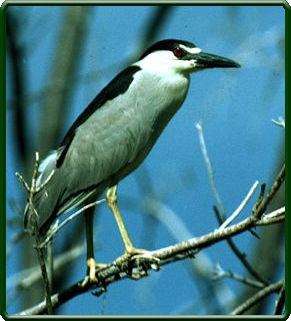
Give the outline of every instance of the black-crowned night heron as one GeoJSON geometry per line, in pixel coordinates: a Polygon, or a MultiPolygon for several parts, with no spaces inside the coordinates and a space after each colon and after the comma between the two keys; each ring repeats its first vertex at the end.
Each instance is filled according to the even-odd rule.
{"type": "MultiPolygon", "coordinates": [[[[239,64],[229,59],[203,52],[192,43],[180,40],[170,39],[157,42],[144,52],[141,58],[118,74],[93,100],[75,121],[65,136],[58,149],[50,153],[46,159],[41,163],[37,184],[42,184],[54,169],[56,171],[44,188],[35,195],[34,206],[38,214],[40,231],[41,235],[45,235],[52,222],[61,214],[73,208],[96,199],[108,187],[106,198],[109,206],[115,217],[125,246],[125,254],[116,261],[121,262],[125,258],[144,251],[135,249],[126,229],[117,205],[117,183],[138,167],[146,157],[169,121],[181,106],[187,94],[190,81],[190,73],[208,68],[219,67],[239,67],[239,64]]],[[[88,210],[85,214],[87,242],[87,261],[89,281],[95,281],[95,265],[93,245],[93,212],[88,210]]],[[[31,231],[31,210],[26,210],[24,220],[25,228],[31,231]]]]}

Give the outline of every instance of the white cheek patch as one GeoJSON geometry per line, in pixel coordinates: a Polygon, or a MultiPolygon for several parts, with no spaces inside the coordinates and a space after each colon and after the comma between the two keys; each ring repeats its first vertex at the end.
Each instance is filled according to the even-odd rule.
{"type": "Polygon", "coordinates": [[[169,67],[169,62],[175,58],[172,52],[167,50],[159,50],[161,51],[156,51],[152,53],[145,57],[141,60],[136,63],[135,64],[143,69],[148,70],[156,71],[157,72],[162,69],[163,70],[169,67]]]}
{"type": "Polygon", "coordinates": [[[197,47],[191,48],[185,46],[181,44],[179,47],[189,53],[193,54],[197,54],[201,52],[201,49],[197,47]]]}

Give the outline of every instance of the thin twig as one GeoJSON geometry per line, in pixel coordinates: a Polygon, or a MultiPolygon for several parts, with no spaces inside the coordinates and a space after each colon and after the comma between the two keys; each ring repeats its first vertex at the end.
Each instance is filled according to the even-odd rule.
{"type": "Polygon", "coordinates": [[[28,185],[20,173],[16,172],[15,174],[18,179],[22,184],[27,192],[28,194],[30,190],[30,189],[29,185],[28,185]]]}
{"type": "MultiPolygon", "coordinates": [[[[213,244],[244,232],[248,230],[256,225],[257,219],[253,216],[251,216],[246,219],[221,231],[216,230],[200,237],[193,238],[183,242],[154,251],[149,252],[150,256],[159,260],[159,264],[160,266],[193,257],[193,252],[197,253],[201,249],[209,247],[213,244]]],[[[83,293],[90,291],[94,288],[104,288],[104,286],[108,287],[112,283],[119,281],[126,278],[132,278],[132,271],[140,269],[141,267],[138,259],[133,261],[130,258],[124,262],[124,266],[131,266],[130,271],[119,266],[113,263],[101,270],[97,271],[96,275],[98,280],[96,284],[88,284],[81,288],[79,284],[83,281],[79,281],[67,289],[51,297],[51,301],[54,308],[83,293]]],[[[29,309],[18,313],[20,315],[43,314],[46,308],[45,300],[39,304],[29,309]]],[[[149,265],[148,270],[153,269],[153,267],[149,265]]],[[[142,277],[148,275],[145,272],[142,277]]]]}
{"type": "Polygon", "coordinates": [[[48,281],[50,289],[51,294],[53,290],[53,286],[54,270],[54,264],[53,249],[53,245],[50,241],[46,249],[47,265],[48,269],[47,270],[48,277],[48,281]]]}
{"type": "Polygon", "coordinates": [[[260,192],[256,202],[255,203],[252,209],[253,213],[257,210],[258,207],[261,203],[263,199],[265,194],[266,184],[264,183],[262,183],[260,187],[260,192]]]}
{"type": "Polygon", "coordinates": [[[269,218],[274,218],[282,215],[285,214],[285,206],[282,206],[282,207],[278,209],[271,212],[272,213],[264,214],[262,218],[262,219],[266,217],[269,218]]]}
{"type": "Polygon", "coordinates": [[[71,215],[60,224],[55,227],[53,227],[51,231],[48,234],[45,240],[41,243],[40,247],[42,248],[46,246],[54,237],[59,231],[62,228],[68,223],[76,217],[82,213],[89,208],[105,202],[106,201],[105,199],[101,199],[86,205],[82,207],[82,208],[71,215]]]}
{"type": "Polygon", "coordinates": [[[278,191],[282,184],[285,179],[285,162],[282,167],[273,184],[269,190],[267,194],[257,208],[253,214],[256,218],[261,218],[267,208],[268,205],[273,198],[277,191],[278,191]]]}
{"type": "Polygon", "coordinates": [[[209,157],[208,154],[205,142],[203,131],[202,121],[199,121],[199,122],[195,124],[195,126],[198,132],[199,141],[200,143],[201,149],[206,166],[208,174],[210,184],[212,192],[216,201],[220,211],[224,217],[226,212],[224,208],[223,203],[222,201],[215,185],[214,174],[213,168],[209,157]]]}
{"type": "Polygon", "coordinates": [[[251,188],[246,196],[238,207],[229,218],[227,218],[219,228],[219,230],[221,230],[223,229],[231,223],[240,213],[247,204],[250,199],[254,193],[259,183],[260,182],[256,181],[255,182],[251,188]]]}
{"type": "Polygon", "coordinates": [[[216,280],[227,277],[228,278],[230,278],[247,285],[252,286],[252,287],[261,289],[264,288],[265,284],[263,283],[249,278],[243,277],[230,271],[226,271],[219,265],[217,265],[215,273],[213,279],[216,280]]]}
{"type": "Polygon", "coordinates": [[[35,240],[35,247],[41,271],[44,287],[46,305],[47,313],[51,316],[53,306],[52,306],[50,285],[44,257],[43,251],[40,246],[41,240],[38,224],[38,214],[34,207],[33,203],[33,199],[36,192],[38,192],[36,185],[36,179],[38,174],[39,162],[39,154],[37,151],[35,154],[35,164],[30,187],[28,185],[20,174],[16,175],[27,190],[28,194],[28,211],[30,211],[34,238],[35,240]]]}
{"type": "Polygon", "coordinates": [[[40,185],[36,187],[35,192],[36,193],[43,189],[46,186],[53,176],[55,172],[55,170],[53,169],[44,181],[44,182],[40,184],[40,185]]]}
{"type": "Polygon", "coordinates": [[[257,225],[265,225],[277,223],[281,223],[281,222],[285,221],[285,206],[275,210],[270,213],[266,214],[265,213],[257,223],[257,225]]]}
{"type": "Polygon", "coordinates": [[[232,315],[238,315],[242,314],[249,309],[254,305],[270,294],[274,292],[276,292],[280,290],[285,280],[281,280],[277,282],[269,285],[265,287],[265,288],[261,290],[244,302],[230,313],[232,315]]]}
{"type": "MultiPolygon", "coordinates": [[[[159,260],[159,264],[160,266],[184,259],[193,257],[193,251],[195,253],[216,243],[247,231],[255,226],[260,220],[262,208],[260,205],[255,213],[252,213],[249,217],[238,223],[231,226],[227,227],[221,231],[216,230],[200,237],[193,238],[183,242],[164,248],[155,251],[149,252],[150,256],[159,260]]],[[[95,285],[88,282],[84,287],[80,287],[81,280],[59,293],[55,294],[51,297],[52,307],[57,307],[71,299],[94,288],[104,289],[104,286],[108,287],[109,284],[127,278],[132,278],[133,271],[140,268],[140,261],[129,258],[122,266],[117,266],[114,262],[103,269],[96,272],[97,281],[95,285]],[[130,270],[126,269],[123,269],[123,266],[131,266],[130,270]]],[[[284,180],[284,176],[281,170],[273,184],[267,196],[263,199],[262,204],[267,204],[280,187],[284,180]]],[[[20,315],[43,314],[46,309],[46,301],[44,301],[33,307],[18,313],[20,315]]],[[[146,270],[153,269],[153,265],[149,265],[146,270]]],[[[143,273],[142,277],[147,275],[147,273],[143,273]]]]}
{"type": "MultiPolygon", "coordinates": [[[[231,238],[228,238],[226,241],[234,253],[247,270],[254,278],[263,283],[266,285],[268,285],[268,283],[252,266],[247,259],[246,255],[239,250],[239,249],[231,238]]],[[[223,220],[217,208],[215,206],[214,209],[217,219],[220,224],[224,221],[223,220]]]]}
{"type": "Polygon", "coordinates": [[[256,225],[260,226],[260,225],[264,226],[266,225],[270,225],[278,223],[281,223],[285,221],[285,215],[279,215],[281,216],[271,217],[273,218],[268,218],[268,217],[260,219],[261,220],[257,221],[257,224],[256,225]]]}
{"type": "Polygon", "coordinates": [[[285,301],[285,279],[284,281],[281,288],[279,295],[275,303],[274,315],[281,315],[284,307],[285,301]]]}
{"type": "MultiPolygon", "coordinates": [[[[195,257],[195,259],[190,261],[187,265],[190,275],[193,279],[194,284],[197,285],[197,275],[199,275],[203,290],[201,293],[202,297],[208,298],[210,295],[216,301],[223,302],[226,307],[234,300],[231,296],[231,291],[226,283],[216,283],[212,282],[211,277],[214,268],[214,264],[209,256],[204,252],[199,252],[199,255],[195,257]],[[229,293],[228,298],[225,297],[225,293],[229,293]]],[[[153,216],[168,229],[177,242],[193,237],[193,233],[189,229],[182,220],[177,213],[176,213],[164,203],[160,200],[154,197],[146,199],[145,204],[148,213],[153,216]]],[[[209,304],[205,300],[205,303],[209,308],[209,304]]]]}
{"type": "Polygon", "coordinates": [[[43,251],[40,247],[40,237],[38,229],[38,225],[36,221],[35,224],[35,230],[37,230],[35,233],[35,246],[37,253],[38,258],[43,280],[44,285],[47,311],[50,316],[52,313],[53,308],[51,300],[51,287],[49,283],[49,280],[44,257],[43,251]]]}
{"type": "MultiPolygon", "coordinates": [[[[225,218],[225,211],[218,193],[216,187],[215,188],[214,176],[212,167],[211,162],[208,155],[202,129],[202,122],[195,124],[198,131],[201,148],[203,154],[207,169],[211,187],[212,190],[219,207],[222,209],[222,218],[220,220],[220,224],[222,224],[225,218]]],[[[268,282],[262,278],[258,272],[253,268],[247,260],[245,256],[239,249],[231,239],[226,239],[229,245],[235,254],[247,269],[251,275],[253,275],[256,279],[265,284],[268,284],[268,282]]],[[[254,206],[254,213],[258,213],[257,208],[261,205],[261,201],[263,198],[265,187],[264,183],[261,188],[260,198],[260,202],[255,203],[259,206],[254,206]]],[[[217,216],[218,220],[221,216],[221,215],[217,209],[216,217],[217,216]]],[[[261,223],[263,224],[270,221],[266,221],[261,223]]]]}
{"type": "Polygon", "coordinates": [[[281,116],[277,118],[279,119],[278,120],[272,119],[272,122],[278,126],[279,126],[285,129],[285,119],[281,116]]]}
{"type": "MultiPolygon", "coordinates": [[[[215,206],[214,208],[215,212],[216,216],[220,225],[224,223],[226,214],[222,201],[215,186],[214,173],[209,156],[208,155],[206,146],[204,138],[202,126],[202,122],[201,121],[195,125],[198,131],[199,139],[202,152],[206,166],[212,191],[218,205],[220,209],[220,212],[215,206]]],[[[234,253],[246,268],[249,272],[252,275],[258,280],[264,284],[268,284],[268,282],[262,278],[250,264],[247,260],[245,256],[239,249],[231,239],[227,239],[227,242],[234,253]]]]}

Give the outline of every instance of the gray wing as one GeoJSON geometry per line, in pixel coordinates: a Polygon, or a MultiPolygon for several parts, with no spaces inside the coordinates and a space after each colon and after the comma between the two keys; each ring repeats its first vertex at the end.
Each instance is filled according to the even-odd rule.
{"type": "MultiPolygon", "coordinates": [[[[39,216],[39,226],[47,228],[56,217],[67,210],[77,206],[92,195],[101,194],[106,187],[118,181],[131,171],[125,168],[134,168],[138,165],[134,162],[147,143],[152,133],[152,119],[148,121],[144,116],[142,111],[138,112],[138,101],[133,94],[130,100],[126,99],[123,94],[106,103],[93,114],[82,124],[76,130],[68,148],[64,146],[47,157],[41,165],[41,171],[37,184],[43,183],[54,168],[55,173],[47,185],[36,195],[34,204],[39,216]],[[59,169],[56,165],[65,149],[66,154],[59,169]]],[[[25,214],[26,226],[30,215],[25,214]]]]}
{"type": "Polygon", "coordinates": [[[189,80],[183,77],[179,80],[179,83],[163,84],[162,88],[169,91],[162,94],[159,90],[160,86],[153,86],[153,81],[167,81],[162,78],[155,79],[151,74],[137,72],[134,76],[135,81],[131,83],[124,93],[114,97],[107,101],[76,127],[72,135],[65,145],[51,155],[49,160],[45,160],[39,182],[43,182],[52,169],[55,169],[55,173],[50,181],[40,193],[35,197],[35,206],[40,218],[40,225],[46,227],[59,215],[65,211],[78,205],[92,195],[97,196],[103,192],[106,187],[115,184],[135,169],[145,158],[168,122],[181,105],[187,92],[189,80]],[[62,159],[58,168],[57,159],[62,159]],[[173,100],[173,85],[175,89],[175,95],[173,100]]]}

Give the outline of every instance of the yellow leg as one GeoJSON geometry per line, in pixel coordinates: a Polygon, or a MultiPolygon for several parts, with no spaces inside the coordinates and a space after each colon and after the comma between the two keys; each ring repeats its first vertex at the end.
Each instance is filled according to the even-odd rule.
{"type": "Polygon", "coordinates": [[[95,208],[94,207],[86,210],[85,213],[86,236],[87,252],[87,275],[81,284],[81,286],[85,286],[88,282],[91,283],[95,283],[97,282],[96,273],[96,269],[104,268],[108,265],[100,263],[97,264],[94,258],[94,250],[93,229],[93,224],[94,212],[95,208]]]}
{"type": "Polygon", "coordinates": [[[108,205],[114,215],[116,221],[123,241],[125,246],[125,253],[114,261],[117,265],[122,263],[130,257],[137,255],[144,255],[145,259],[151,261],[155,260],[154,261],[156,262],[156,258],[152,259],[149,254],[150,252],[146,250],[142,249],[138,249],[134,247],[126,228],[117,204],[117,185],[110,187],[107,192],[106,197],[108,205]]]}
{"type": "Polygon", "coordinates": [[[85,211],[85,216],[86,234],[87,254],[87,274],[89,277],[89,281],[93,283],[97,281],[95,274],[95,270],[96,264],[94,257],[94,249],[93,230],[93,229],[94,207],[90,208],[85,211]]]}
{"type": "Polygon", "coordinates": [[[114,215],[116,221],[123,241],[125,246],[125,250],[127,253],[131,253],[134,249],[134,247],[126,228],[120,212],[117,205],[117,185],[114,186],[109,188],[106,195],[107,202],[109,207],[114,215]]]}

